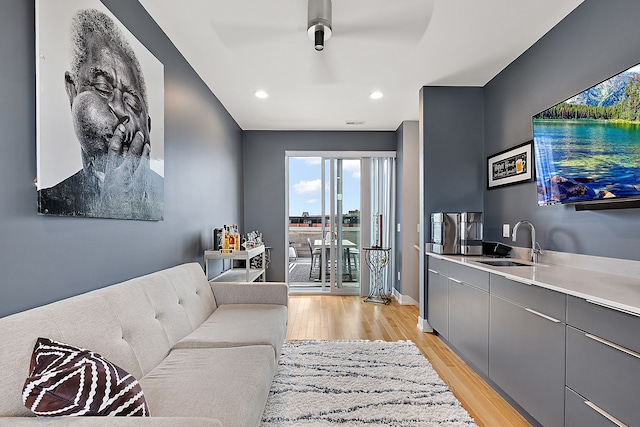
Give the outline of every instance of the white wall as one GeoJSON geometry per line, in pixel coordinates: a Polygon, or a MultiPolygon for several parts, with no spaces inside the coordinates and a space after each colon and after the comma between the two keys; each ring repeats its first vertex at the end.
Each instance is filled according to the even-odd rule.
{"type": "Polygon", "coordinates": [[[420,247],[418,226],[420,222],[420,198],[418,197],[420,189],[419,174],[419,121],[405,121],[398,130],[397,167],[397,192],[396,233],[396,266],[400,274],[400,281],[395,276],[396,288],[401,296],[401,302],[404,304],[419,305],[420,293],[419,275],[420,263],[420,253],[413,245],[420,247]],[[397,231],[398,224],[400,224],[400,232],[397,231]]]}

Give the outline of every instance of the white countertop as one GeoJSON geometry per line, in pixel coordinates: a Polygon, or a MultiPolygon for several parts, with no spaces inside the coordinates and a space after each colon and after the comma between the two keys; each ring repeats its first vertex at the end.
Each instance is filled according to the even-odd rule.
{"type": "Polygon", "coordinates": [[[640,315],[640,277],[635,277],[604,273],[552,264],[534,264],[526,260],[516,259],[511,260],[530,265],[521,266],[498,267],[480,263],[477,261],[504,259],[474,256],[448,255],[427,252],[427,255],[465,265],[502,276],[516,281],[534,285],[582,298],[608,306],[640,315]]]}

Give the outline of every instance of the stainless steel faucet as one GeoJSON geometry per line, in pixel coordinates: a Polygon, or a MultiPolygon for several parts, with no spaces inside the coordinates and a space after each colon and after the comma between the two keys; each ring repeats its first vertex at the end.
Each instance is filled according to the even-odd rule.
{"type": "Polygon", "coordinates": [[[523,225],[529,226],[531,231],[531,240],[530,261],[537,263],[538,261],[538,255],[543,252],[540,246],[536,241],[536,233],[534,225],[530,221],[526,220],[522,220],[517,223],[514,227],[512,233],[512,241],[516,241],[517,232],[520,226],[523,225]]]}

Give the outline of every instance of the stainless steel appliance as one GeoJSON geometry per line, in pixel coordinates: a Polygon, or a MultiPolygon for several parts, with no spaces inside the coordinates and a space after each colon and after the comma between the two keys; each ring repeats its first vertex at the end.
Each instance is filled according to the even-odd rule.
{"type": "Polygon", "coordinates": [[[482,243],[483,237],[483,216],[482,212],[464,212],[460,214],[460,229],[459,233],[460,239],[460,253],[464,255],[482,255],[483,251],[482,243]]]}
{"type": "Polygon", "coordinates": [[[436,253],[444,254],[482,255],[483,223],[482,212],[441,213],[431,213],[431,225],[432,251],[436,253]]]}
{"type": "Polygon", "coordinates": [[[460,214],[458,213],[433,213],[431,216],[432,251],[440,254],[460,254],[460,249],[459,228],[460,214]]]}

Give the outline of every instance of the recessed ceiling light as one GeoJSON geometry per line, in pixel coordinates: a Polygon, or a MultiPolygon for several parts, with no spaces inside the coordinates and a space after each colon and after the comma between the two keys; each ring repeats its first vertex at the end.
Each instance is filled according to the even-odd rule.
{"type": "Polygon", "coordinates": [[[371,99],[379,99],[383,97],[383,93],[379,91],[375,91],[371,93],[369,95],[371,99]]]}
{"type": "Polygon", "coordinates": [[[257,90],[259,91],[254,92],[254,95],[258,98],[263,99],[268,98],[268,93],[262,90],[257,90]]]}

